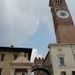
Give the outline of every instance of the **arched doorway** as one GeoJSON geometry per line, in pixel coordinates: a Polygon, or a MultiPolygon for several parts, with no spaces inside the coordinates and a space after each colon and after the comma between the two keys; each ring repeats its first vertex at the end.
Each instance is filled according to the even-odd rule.
{"type": "Polygon", "coordinates": [[[36,68],[32,69],[32,72],[35,71],[44,71],[47,75],[51,75],[49,71],[47,69],[43,68],[36,68]]]}

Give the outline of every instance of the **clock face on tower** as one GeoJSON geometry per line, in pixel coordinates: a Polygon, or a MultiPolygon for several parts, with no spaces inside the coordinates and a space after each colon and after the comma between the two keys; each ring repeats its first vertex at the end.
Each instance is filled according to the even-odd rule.
{"type": "Polygon", "coordinates": [[[65,19],[69,17],[69,12],[64,10],[58,10],[60,11],[56,11],[58,12],[56,13],[59,18],[65,19]]]}

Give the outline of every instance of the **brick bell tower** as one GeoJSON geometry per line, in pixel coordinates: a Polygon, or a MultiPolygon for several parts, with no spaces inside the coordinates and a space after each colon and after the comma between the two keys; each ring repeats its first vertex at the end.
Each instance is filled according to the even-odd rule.
{"type": "Polygon", "coordinates": [[[52,15],[54,24],[55,30],[57,41],[57,43],[75,43],[75,29],[73,21],[69,11],[66,3],[65,0],[49,0],[49,5],[51,8],[52,15]]]}

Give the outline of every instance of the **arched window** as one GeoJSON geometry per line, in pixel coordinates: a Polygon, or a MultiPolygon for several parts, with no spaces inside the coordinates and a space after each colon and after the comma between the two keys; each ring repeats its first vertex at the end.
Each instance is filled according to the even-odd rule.
{"type": "Polygon", "coordinates": [[[55,0],[55,1],[57,5],[61,5],[63,3],[62,0],[55,0]]]}

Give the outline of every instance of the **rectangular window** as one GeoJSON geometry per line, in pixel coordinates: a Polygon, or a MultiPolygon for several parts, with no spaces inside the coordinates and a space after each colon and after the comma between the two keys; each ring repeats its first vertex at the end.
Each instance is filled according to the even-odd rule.
{"type": "Polygon", "coordinates": [[[24,54],[24,57],[27,57],[27,54],[24,54]]]}
{"type": "Polygon", "coordinates": [[[60,65],[60,66],[64,66],[64,57],[59,57],[60,65]]]}
{"type": "Polygon", "coordinates": [[[16,60],[18,55],[16,53],[14,56],[14,60],[16,60]]]}
{"type": "Polygon", "coordinates": [[[24,71],[23,73],[22,71],[22,75],[25,75],[24,71]]]}
{"type": "Polygon", "coordinates": [[[4,61],[4,54],[0,54],[0,61],[4,61]]]}
{"type": "Polygon", "coordinates": [[[0,75],[2,75],[1,72],[2,74],[2,69],[0,69],[0,75]]]}
{"type": "Polygon", "coordinates": [[[61,75],[66,75],[66,73],[67,72],[63,71],[62,70],[61,75]]]}
{"type": "Polygon", "coordinates": [[[75,75],[75,71],[72,71],[72,75],[75,75]]]}

